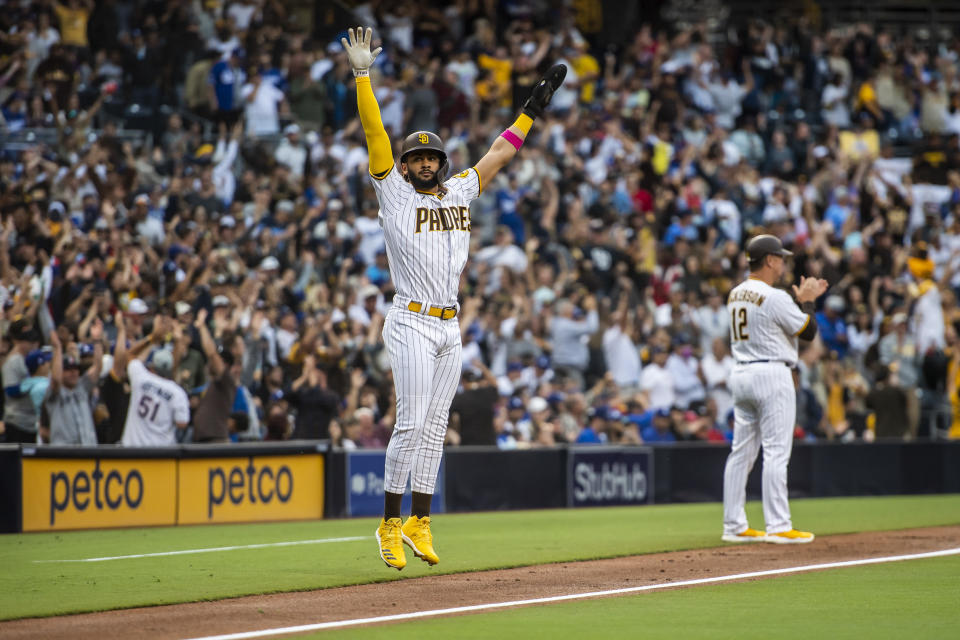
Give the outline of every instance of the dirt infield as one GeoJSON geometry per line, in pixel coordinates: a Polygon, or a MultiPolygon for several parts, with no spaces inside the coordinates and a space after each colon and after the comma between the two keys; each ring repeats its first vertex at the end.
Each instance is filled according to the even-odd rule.
{"type": "Polygon", "coordinates": [[[553,564],[512,569],[437,576],[325,590],[242,597],[219,601],[153,607],[0,623],[0,637],[7,639],[64,637],[100,639],[129,638],[133,628],[139,637],[174,638],[230,633],[413,612],[426,602],[433,609],[623,588],[812,564],[942,550],[960,546],[960,525],[890,532],[876,532],[821,537],[809,545],[749,544],[594,561],[553,564]]]}

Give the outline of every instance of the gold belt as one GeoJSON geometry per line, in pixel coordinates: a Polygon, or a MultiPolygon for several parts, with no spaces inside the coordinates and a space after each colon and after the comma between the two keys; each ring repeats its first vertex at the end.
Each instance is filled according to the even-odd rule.
{"type": "MultiPolygon", "coordinates": [[[[445,307],[430,306],[426,313],[428,316],[440,318],[446,320],[454,318],[457,314],[457,310],[455,306],[445,307]]],[[[408,305],[408,310],[416,313],[420,313],[424,306],[422,302],[411,301],[408,305]]]]}

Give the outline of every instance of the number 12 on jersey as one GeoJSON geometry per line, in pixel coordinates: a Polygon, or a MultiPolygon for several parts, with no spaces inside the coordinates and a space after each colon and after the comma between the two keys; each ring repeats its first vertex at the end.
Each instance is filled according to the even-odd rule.
{"type": "Polygon", "coordinates": [[[750,339],[747,330],[747,310],[743,307],[731,309],[731,332],[733,341],[744,341],[750,339]]]}

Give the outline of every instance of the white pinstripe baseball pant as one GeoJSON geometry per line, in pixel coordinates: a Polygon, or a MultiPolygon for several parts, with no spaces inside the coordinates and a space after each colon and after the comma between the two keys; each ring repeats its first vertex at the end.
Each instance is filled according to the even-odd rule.
{"type": "Polygon", "coordinates": [[[462,348],[459,324],[455,318],[447,320],[418,314],[393,305],[384,320],[383,337],[391,362],[397,401],[397,420],[387,448],[385,470],[385,491],[404,494],[409,476],[413,492],[433,494],[442,454],[450,407],[458,386],[461,372],[462,348]]]}
{"type": "Polygon", "coordinates": [[[732,449],[727,459],[724,474],[724,534],[738,534],[748,527],[745,506],[747,479],[762,445],[763,451],[762,498],[766,532],[772,534],[791,530],[792,526],[787,487],[787,468],[791,455],[796,414],[796,394],[790,369],[782,363],[773,362],[742,365],[735,366],[729,381],[734,400],[735,422],[732,449]]]}

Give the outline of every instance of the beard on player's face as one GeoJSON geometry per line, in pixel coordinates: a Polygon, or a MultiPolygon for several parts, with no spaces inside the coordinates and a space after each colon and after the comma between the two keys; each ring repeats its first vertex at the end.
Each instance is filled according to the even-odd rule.
{"type": "Polygon", "coordinates": [[[429,190],[435,187],[439,186],[436,170],[426,162],[417,162],[415,163],[406,163],[405,166],[407,178],[414,187],[419,190],[429,190]]]}
{"type": "Polygon", "coordinates": [[[418,190],[429,190],[438,186],[438,182],[436,173],[431,171],[429,173],[429,178],[422,174],[417,175],[410,171],[408,171],[407,176],[411,184],[418,190]]]}

